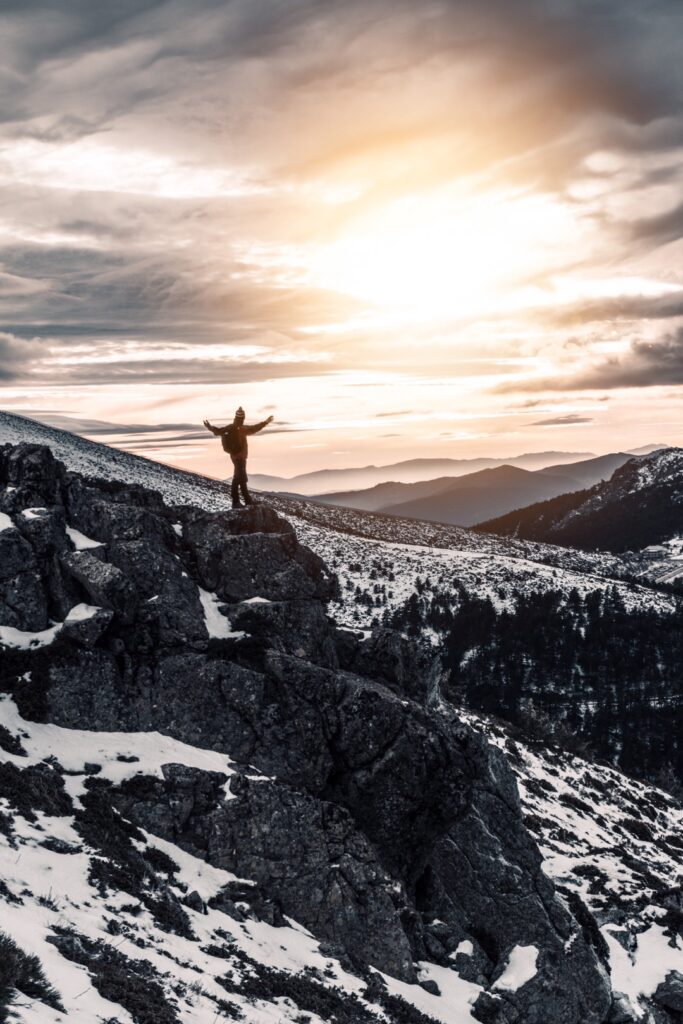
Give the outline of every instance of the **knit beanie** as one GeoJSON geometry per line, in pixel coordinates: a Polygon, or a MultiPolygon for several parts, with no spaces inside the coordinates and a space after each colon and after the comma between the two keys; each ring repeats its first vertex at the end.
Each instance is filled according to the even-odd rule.
{"type": "Polygon", "coordinates": [[[235,415],[235,419],[239,419],[244,420],[245,418],[245,413],[242,407],[240,406],[236,411],[235,415]]]}

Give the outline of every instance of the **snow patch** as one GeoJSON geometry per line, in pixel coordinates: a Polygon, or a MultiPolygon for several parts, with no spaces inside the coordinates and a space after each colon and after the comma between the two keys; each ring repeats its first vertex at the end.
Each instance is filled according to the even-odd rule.
{"type": "Polygon", "coordinates": [[[51,644],[62,627],[63,623],[57,623],[44,630],[35,632],[24,631],[8,626],[0,626],[0,646],[8,648],[23,650],[37,649],[51,644]]]}
{"type": "Polygon", "coordinates": [[[66,532],[77,551],[103,546],[103,542],[92,539],[88,537],[73,527],[66,526],[66,532]]]}
{"type": "Polygon", "coordinates": [[[533,945],[525,946],[517,945],[512,950],[503,973],[491,988],[506,991],[516,991],[531,980],[537,973],[538,948],[533,945]]]}
{"type": "Polygon", "coordinates": [[[102,769],[98,777],[107,779],[116,785],[138,774],[153,775],[162,779],[162,765],[176,763],[229,776],[233,774],[231,759],[227,755],[195,747],[157,732],[140,733],[93,732],[25,721],[10,697],[0,697],[0,723],[12,733],[20,733],[27,756],[11,755],[0,749],[0,760],[10,761],[24,767],[31,763],[38,763],[57,752],[60,763],[67,771],[81,772],[86,763],[99,764],[102,769]]]}
{"type": "Polygon", "coordinates": [[[63,622],[54,623],[45,630],[32,632],[22,630],[8,626],[0,626],[0,645],[8,648],[24,650],[32,650],[47,646],[52,643],[65,624],[69,623],[85,621],[93,617],[100,609],[96,606],[80,603],[72,608],[63,622]]]}
{"type": "Polygon", "coordinates": [[[626,951],[614,934],[620,930],[618,925],[607,925],[601,930],[609,946],[612,983],[614,990],[622,993],[628,997],[635,1011],[640,1017],[646,1012],[639,1004],[640,999],[653,993],[669,972],[683,970],[683,952],[677,940],[673,946],[660,925],[653,923],[647,930],[638,935],[635,948],[630,952],[626,951]]]}
{"type": "Polygon", "coordinates": [[[418,962],[420,981],[435,981],[441,994],[437,996],[416,985],[405,983],[385,974],[381,974],[390,993],[402,997],[414,1005],[423,1013],[445,1024],[466,1024],[477,1019],[471,1014],[472,1007],[483,990],[479,985],[462,979],[455,970],[427,962],[418,962]]]}
{"type": "Polygon", "coordinates": [[[233,631],[229,619],[219,609],[224,603],[215,594],[198,587],[200,599],[204,612],[205,624],[209,637],[221,639],[230,638],[238,639],[247,635],[242,631],[233,631]]]}
{"type": "Polygon", "coordinates": [[[80,603],[72,608],[65,619],[65,623],[86,621],[94,616],[100,610],[100,606],[94,606],[84,603],[80,603]]]}
{"type": "Polygon", "coordinates": [[[4,530],[14,528],[14,524],[10,516],[3,512],[0,512],[0,532],[4,530]]]}
{"type": "Polygon", "coordinates": [[[48,510],[44,507],[33,507],[22,510],[21,515],[30,520],[38,519],[48,510]]]}

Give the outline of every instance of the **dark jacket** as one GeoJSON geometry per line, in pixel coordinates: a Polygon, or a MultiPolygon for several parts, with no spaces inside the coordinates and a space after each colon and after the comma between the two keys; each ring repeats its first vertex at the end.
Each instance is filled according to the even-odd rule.
{"type": "MultiPolygon", "coordinates": [[[[267,425],[267,420],[253,425],[244,424],[238,427],[238,434],[240,442],[240,447],[238,451],[231,454],[231,459],[247,459],[248,455],[248,444],[247,437],[260,431],[267,425]]],[[[223,435],[235,425],[233,424],[223,427],[211,427],[209,428],[214,435],[219,436],[223,435]]]]}

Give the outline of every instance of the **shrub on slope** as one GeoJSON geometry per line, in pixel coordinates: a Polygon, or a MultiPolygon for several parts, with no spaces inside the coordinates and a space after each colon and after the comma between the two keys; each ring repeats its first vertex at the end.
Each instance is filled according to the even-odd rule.
{"type": "Polygon", "coordinates": [[[47,981],[38,958],[22,951],[10,937],[0,931],[0,1024],[5,1024],[9,1019],[9,1010],[18,992],[30,1000],[38,1000],[59,1011],[64,1011],[58,994],[47,981]]]}

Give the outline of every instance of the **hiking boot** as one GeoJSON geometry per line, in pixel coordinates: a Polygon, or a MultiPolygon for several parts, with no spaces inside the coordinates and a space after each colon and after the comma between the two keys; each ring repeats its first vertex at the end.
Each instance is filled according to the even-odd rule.
{"type": "Polygon", "coordinates": [[[232,509],[241,509],[245,507],[241,502],[237,501],[237,502],[233,501],[232,504],[232,509]]]}

